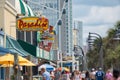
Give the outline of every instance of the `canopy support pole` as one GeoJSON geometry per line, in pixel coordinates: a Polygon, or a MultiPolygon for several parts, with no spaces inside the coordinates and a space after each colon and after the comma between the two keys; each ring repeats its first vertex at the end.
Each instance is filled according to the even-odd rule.
{"type": "Polygon", "coordinates": [[[15,78],[14,76],[15,80],[21,80],[20,77],[21,76],[20,73],[20,68],[19,64],[18,60],[19,62],[18,58],[18,54],[16,53],[14,53],[14,72],[15,78]]]}

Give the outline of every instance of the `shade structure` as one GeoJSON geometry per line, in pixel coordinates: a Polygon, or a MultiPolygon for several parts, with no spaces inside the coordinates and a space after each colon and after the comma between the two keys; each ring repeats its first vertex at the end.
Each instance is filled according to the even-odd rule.
{"type": "MultiPolygon", "coordinates": [[[[13,65],[14,63],[14,55],[9,53],[7,54],[6,54],[0,57],[0,64],[6,66],[4,65],[8,65],[6,67],[10,67],[12,63],[13,65]]],[[[24,58],[20,56],[18,56],[18,63],[22,63],[27,62],[27,59],[24,58]]],[[[9,70],[9,68],[8,69],[8,73],[6,73],[6,77],[9,79],[10,79],[9,70]]]]}
{"type": "MultiPolygon", "coordinates": [[[[6,54],[0,57],[0,61],[1,67],[12,67],[14,63],[14,55],[13,55],[9,53],[7,54],[6,54]]],[[[28,60],[20,56],[18,56],[18,61],[20,66],[37,66],[35,64],[28,60]]]]}
{"type": "Polygon", "coordinates": [[[2,64],[0,67],[13,67],[13,64],[2,64]]]}
{"type": "MultiPolygon", "coordinates": [[[[1,66],[0,67],[13,67],[14,63],[14,55],[13,55],[9,53],[10,54],[6,54],[0,57],[0,62],[1,66]]],[[[28,60],[18,55],[18,61],[19,65],[26,66],[35,66],[35,64],[34,64],[28,60]]],[[[7,78],[10,79],[9,70],[8,68],[8,73],[6,75],[7,78]]]]}
{"type": "Polygon", "coordinates": [[[5,54],[11,52],[10,50],[3,47],[0,47],[0,54],[5,54]]]}
{"type": "MultiPolygon", "coordinates": [[[[9,53],[7,54],[6,54],[0,57],[0,64],[14,64],[14,55],[13,55],[9,53]]],[[[20,56],[18,56],[18,62],[20,63],[24,63],[28,61],[28,60],[20,56]]]]}
{"type": "Polygon", "coordinates": [[[19,14],[27,16],[34,16],[34,14],[32,10],[29,6],[30,5],[28,5],[22,0],[15,0],[15,7],[18,15],[19,14]]]}
{"type": "Polygon", "coordinates": [[[9,52],[12,53],[17,53],[21,56],[28,56],[30,54],[24,50],[17,41],[9,36],[6,36],[6,39],[10,42],[8,43],[12,46],[7,48],[13,52],[9,52]]]}
{"type": "MultiPolygon", "coordinates": [[[[20,62],[19,65],[22,66],[37,66],[35,64],[29,61],[25,62],[20,62]]],[[[7,64],[2,64],[0,67],[13,67],[13,64],[11,63],[7,64]]]]}
{"type": "Polygon", "coordinates": [[[14,62],[14,55],[7,53],[9,54],[6,54],[0,57],[0,64],[13,64],[14,62]]]}
{"type": "Polygon", "coordinates": [[[54,70],[54,67],[48,64],[44,64],[38,67],[38,71],[41,71],[41,68],[45,68],[47,71],[51,71],[54,70]]]}
{"type": "Polygon", "coordinates": [[[62,69],[68,72],[70,71],[70,69],[65,67],[62,69]]]}
{"type": "Polygon", "coordinates": [[[60,67],[56,69],[60,71],[65,71],[69,72],[71,70],[69,68],[65,67],[60,67]]]}
{"type": "Polygon", "coordinates": [[[20,61],[19,65],[22,66],[35,66],[37,65],[29,61],[26,62],[22,63],[20,61]]]}

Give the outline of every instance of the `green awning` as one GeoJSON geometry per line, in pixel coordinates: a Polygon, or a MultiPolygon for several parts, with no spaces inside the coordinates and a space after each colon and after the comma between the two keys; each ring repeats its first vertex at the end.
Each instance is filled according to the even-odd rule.
{"type": "Polygon", "coordinates": [[[30,5],[26,4],[23,0],[15,0],[15,7],[18,15],[19,14],[20,14],[28,16],[35,16],[32,10],[29,6],[30,5]]]}
{"type": "Polygon", "coordinates": [[[16,42],[18,41],[8,36],[6,36],[6,45],[7,43],[6,48],[7,48],[11,51],[15,53],[17,53],[22,56],[26,56],[31,55],[23,49],[19,44],[20,43],[16,42]]]}
{"type": "Polygon", "coordinates": [[[36,52],[37,54],[36,50],[36,46],[34,46],[28,43],[21,40],[17,40],[19,44],[20,44],[23,49],[35,57],[36,57],[36,52]]]}

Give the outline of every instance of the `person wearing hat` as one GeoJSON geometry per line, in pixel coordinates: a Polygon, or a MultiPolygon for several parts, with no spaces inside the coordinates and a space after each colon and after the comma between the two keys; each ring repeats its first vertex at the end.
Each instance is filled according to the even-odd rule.
{"type": "Polygon", "coordinates": [[[92,68],[90,75],[90,79],[93,80],[95,80],[95,76],[96,72],[94,68],[92,68]]]}

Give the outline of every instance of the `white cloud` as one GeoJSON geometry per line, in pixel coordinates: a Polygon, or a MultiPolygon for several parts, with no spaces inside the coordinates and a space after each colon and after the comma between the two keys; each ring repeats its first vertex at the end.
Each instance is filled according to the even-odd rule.
{"type": "MultiPolygon", "coordinates": [[[[84,26],[83,29],[83,42],[84,40],[83,44],[86,45],[86,41],[88,37],[89,33],[90,32],[99,34],[102,38],[103,37],[107,36],[107,31],[112,27],[114,26],[112,25],[102,25],[98,26],[93,26],[95,27],[91,26],[84,26]]],[[[95,36],[96,36],[96,35],[95,34],[95,36]]]]}
{"type": "MultiPolygon", "coordinates": [[[[90,11],[89,14],[89,15],[76,18],[77,19],[83,21],[83,23],[88,24],[104,23],[114,23],[119,20],[120,20],[120,14],[119,16],[120,12],[120,6],[108,7],[102,7],[92,6],[90,11]]],[[[86,7],[88,7],[87,5],[86,7]]]]}
{"type": "Polygon", "coordinates": [[[79,5],[83,4],[82,5],[84,4],[85,5],[93,6],[91,5],[102,6],[115,6],[120,4],[120,0],[73,0],[73,4],[79,5]]]}
{"type": "MultiPolygon", "coordinates": [[[[73,15],[74,15],[78,16],[73,19],[78,20],[79,20],[83,22],[83,41],[84,45],[86,44],[86,40],[88,36],[89,32],[94,32],[99,34],[103,37],[105,37],[107,35],[107,31],[111,26],[112,28],[114,24],[119,20],[120,20],[120,14],[119,16],[120,12],[120,5],[118,6],[107,7],[103,6],[105,7],[99,6],[90,6],[80,5],[79,10],[81,12],[83,13],[79,14],[75,13],[75,12],[74,10],[73,15]]],[[[77,10],[78,6],[74,7],[73,6],[73,10],[75,7],[76,9],[77,10]]],[[[75,11],[77,12],[79,11],[77,11],[75,11]]]]}
{"type": "Polygon", "coordinates": [[[80,18],[84,16],[87,16],[89,13],[91,9],[92,8],[86,5],[74,5],[73,8],[73,14],[74,18],[80,18]]]}

